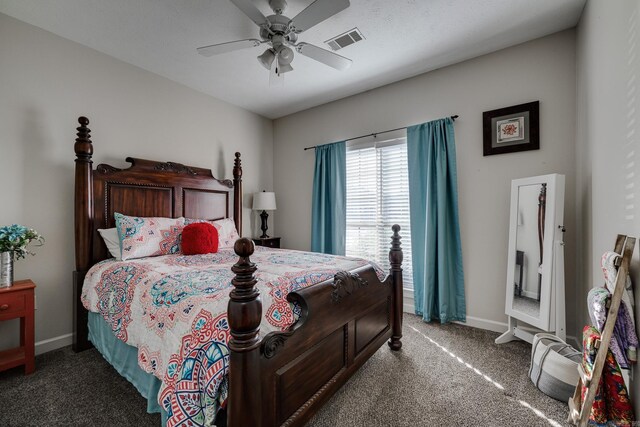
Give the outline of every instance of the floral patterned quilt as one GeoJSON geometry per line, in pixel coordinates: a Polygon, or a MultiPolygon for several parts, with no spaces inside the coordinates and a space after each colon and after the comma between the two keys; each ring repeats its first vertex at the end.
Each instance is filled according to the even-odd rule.
{"type": "MultiPolygon", "coordinates": [[[[186,256],[182,255],[170,255],[126,261],[105,260],[93,266],[86,276],[81,301],[89,311],[100,313],[120,340],[137,348],[139,367],[163,381],[157,400],[168,414],[167,426],[188,425],[196,426],[213,425],[216,413],[226,399],[230,333],[226,313],[233,274],[230,267],[239,260],[232,248],[225,248],[214,254],[186,256]]],[[[352,270],[371,263],[361,259],[289,250],[276,250],[257,247],[251,259],[258,267],[256,275],[263,305],[262,335],[287,328],[297,320],[296,308],[286,301],[287,293],[330,279],[340,270],[352,270]]],[[[383,280],[385,273],[377,266],[373,264],[379,279],[383,280]]]]}

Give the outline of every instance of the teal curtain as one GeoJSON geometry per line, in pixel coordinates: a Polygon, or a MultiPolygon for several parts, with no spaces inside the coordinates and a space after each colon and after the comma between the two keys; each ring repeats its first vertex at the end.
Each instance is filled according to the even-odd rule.
{"type": "Polygon", "coordinates": [[[316,147],[315,165],[312,202],[312,224],[311,251],[339,255],[345,255],[346,225],[346,142],[337,142],[316,147]]]}
{"type": "Polygon", "coordinates": [[[442,323],[454,321],[466,321],[466,311],[461,244],[458,215],[456,160],[453,120],[446,118],[408,127],[407,132],[408,167],[410,198],[410,215],[415,312],[426,321],[438,320],[442,323]]]}

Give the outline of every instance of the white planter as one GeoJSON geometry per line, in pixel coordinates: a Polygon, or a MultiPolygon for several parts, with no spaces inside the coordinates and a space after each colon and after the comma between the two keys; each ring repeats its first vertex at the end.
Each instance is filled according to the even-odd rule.
{"type": "Polygon", "coordinates": [[[13,252],[0,252],[0,287],[9,287],[13,285],[13,264],[14,260],[13,256],[13,252]]]}

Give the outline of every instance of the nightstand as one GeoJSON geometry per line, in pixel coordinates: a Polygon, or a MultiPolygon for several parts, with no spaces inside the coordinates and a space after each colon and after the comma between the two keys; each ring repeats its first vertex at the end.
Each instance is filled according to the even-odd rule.
{"type": "Polygon", "coordinates": [[[12,368],[21,365],[25,365],[25,374],[30,374],[35,370],[34,353],[34,294],[36,285],[30,280],[15,281],[12,287],[0,288],[0,321],[20,318],[20,347],[3,351],[0,351],[0,371],[12,368]]]}
{"type": "Polygon", "coordinates": [[[256,238],[252,239],[255,245],[260,246],[262,246],[272,248],[280,248],[280,237],[269,237],[267,238],[256,238]]]}

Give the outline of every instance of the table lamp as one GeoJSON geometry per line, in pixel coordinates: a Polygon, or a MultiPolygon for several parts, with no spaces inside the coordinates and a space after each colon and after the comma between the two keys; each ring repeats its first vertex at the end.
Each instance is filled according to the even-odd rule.
{"type": "Polygon", "coordinates": [[[255,210],[262,210],[262,213],[260,214],[261,220],[261,225],[262,235],[259,237],[263,239],[269,237],[266,232],[268,228],[267,223],[268,215],[266,211],[269,210],[276,210],[276,201],[274,192],[268,192],[264,191],[262,192],[254,193],[252,209],[255,210]]]}

